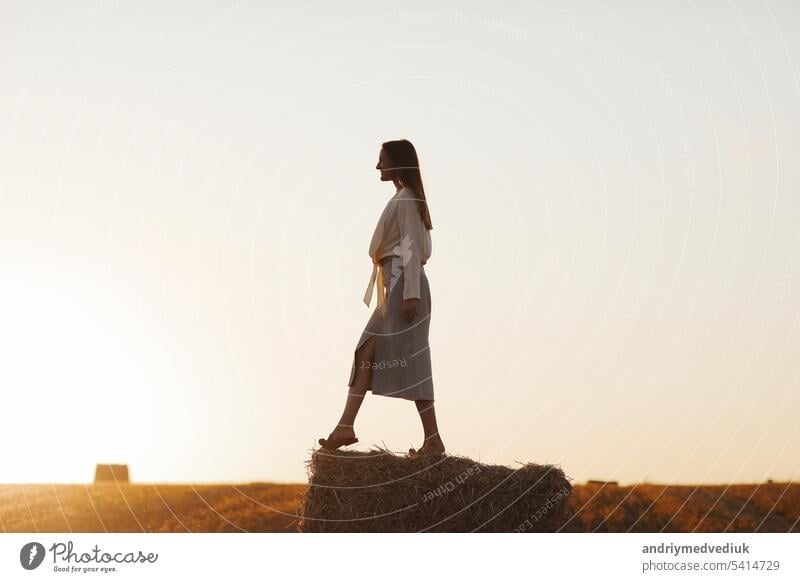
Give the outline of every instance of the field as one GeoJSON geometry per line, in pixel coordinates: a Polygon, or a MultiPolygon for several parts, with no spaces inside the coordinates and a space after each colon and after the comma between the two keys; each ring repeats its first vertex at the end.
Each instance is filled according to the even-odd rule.
{"type": "Polygon", "coordinates": [[[13,532],[270,532],[293,531],[296,509],[306,489],[306,485],[281,485],[266,483],[231,485],[112,484],[46,485],[42,484],[0,485],[0,531],[13,532]]]}
{"type": "MultiPolygon", "coordinates": [[[[112,484],[62,485],[22,484],[0,485],[0,532],[294,532],[297,526],[297,514],[307,487],[303,484],[252,483],[239,485],[112,484]]],[[[603,485],[574,484],[570,504],[574,516],[561,531],[593,532],[800,532],[800,482],[745,485],[691,486],[644,484],[623,487],[603,485]]]]}

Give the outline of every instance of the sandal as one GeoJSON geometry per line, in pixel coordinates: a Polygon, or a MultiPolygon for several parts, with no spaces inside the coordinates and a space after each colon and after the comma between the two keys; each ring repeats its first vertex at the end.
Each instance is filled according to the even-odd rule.
{"type": "Polygon", "coordinates": [[[326,439],[322,438],[318,439],[319,444],[324,448],[331,450],[335,450],[341,447],[353,444],[359,441],[357,437],[347,437],[349,438],[337,439],[326,439]]]}
{"type": "Polygon", "coordinates": [[[436,453],[431,452],[423,445],[419,450],[413,449],[415,448],[410,448],[407,456],[410,458],[415,458],[419,457],[423,455],[435,455],[444,456],[446,452],[436,453]]]}

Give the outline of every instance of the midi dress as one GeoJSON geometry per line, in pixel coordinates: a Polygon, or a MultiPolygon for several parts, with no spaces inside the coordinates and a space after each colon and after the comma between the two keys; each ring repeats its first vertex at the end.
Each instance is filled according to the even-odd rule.
{"type": "Polygon", "coordinates": [[[374,286],[377,288],[378,301],[356,345],[348,385],[352,387],[356,374],[356,366],[372,368],[372,379],[369,388],[374,394],[411,400],[434,400],[429,335],[431,312],[431,297],[429,283],[424,267],[431,255],[432,248],[430,231],[425,228],[418,207],[418,198],[413,189],[403,185],[388,202],[377,223],[370,244],[369,253],[373,261],[373,272],[363,301],[369,306],[374,286]],[[356,353],[371,336],[375,338],[375,354],[372,362],[356,362],[356,353]],[[403,306],[404,299],[417,298],[417,315],[410,323],[406,319],[403,306]]]}

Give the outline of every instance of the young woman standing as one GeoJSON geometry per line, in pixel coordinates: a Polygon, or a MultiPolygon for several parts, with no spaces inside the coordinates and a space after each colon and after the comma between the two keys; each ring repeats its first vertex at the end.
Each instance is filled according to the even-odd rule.
{"type": "Polygon", "coordinates": [[[357,442],[353,423],[366,393],[370,389],[374,394],[413,400],[420,415],[424,432],[424,441],[419,450],[409,449],[409,455],[444,454],[445,448],[439,433],[435,415],[430,352],[428,340],[431,310],[430,290],[424,267],[431,255],[431,221],[419,168],[418,156],[414,147],[407,139],[383,142],[379,155],[378,168],[381,181],[392,181],[397,190],[385,207],[376,225],[369,248],[374,269],[363,301],[369,306],[373,291],[373,286],[377,286],[377,304],[356,346],[350,377],[347,399],[340,421],[327,439],[321,438],[319,442],[324,448],[334,449],[357,442]]]}

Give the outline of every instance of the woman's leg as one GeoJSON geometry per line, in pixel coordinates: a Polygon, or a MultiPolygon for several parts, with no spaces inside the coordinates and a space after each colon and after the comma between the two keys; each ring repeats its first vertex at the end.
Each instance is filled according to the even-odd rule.
{"type": "Polygon", "coordinates": [[[416,400],[415,403],[423,425],[424,433],[424,441],[423,446],[424,450],[436,453],[443,453],[445,450],[444,444],[440,436],[435,415],[434,401],[430,400],[416,400]]]}
{"type": "Polygon", "coordinates": [[[374,359],[376,338],[373,336],[368,339],[355,354],[355,372],[353,384],[349,389],[344,409],[338,424],[331,434],[331,438],[346,438],[355,436],[353,426],[362,402],[372,380],[372,366],[374,359]]]}

